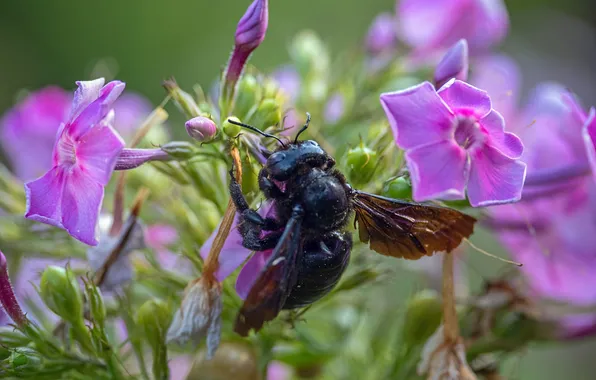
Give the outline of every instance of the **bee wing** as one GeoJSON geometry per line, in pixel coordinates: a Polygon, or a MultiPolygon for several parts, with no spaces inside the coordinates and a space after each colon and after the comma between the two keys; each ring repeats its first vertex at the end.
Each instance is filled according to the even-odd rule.
{"type": "Polygon", "coordinates": [[[251,328],[257,331],[263,326],[264,322],[274,319],[279,313],[296,281],[296,264],[300,254],[302,244],[300,235],[302,216],[293,215],[288,222],[270,258],[252,287],[240,310],[235,323],[235,332],[246,337],[251,328]]]}
{"type": "Polygon", "coordinates": [[[372,250],[384,255],[407,259],[416,260],[425,255],[430,256],[435,252],[445,251],[449,252],[456,248],[464,238],[469,237],[472,233],[476,219],[451,208],[402,201],[355,190],[352,196],[352,201],[356,214],[355,222],[358,226],[360,240],[365,243],[369,243],[372,250]]]}

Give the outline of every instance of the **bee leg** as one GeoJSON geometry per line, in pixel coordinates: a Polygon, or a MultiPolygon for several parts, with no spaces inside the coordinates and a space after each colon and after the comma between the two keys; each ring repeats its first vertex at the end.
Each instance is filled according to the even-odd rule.
{"type": "Polygon", "coordinates": [[[250,209],[245,197],[242,192],[240,184],[236,180],[233,174],[233,168],[230,172],[230,182],[229,189],[231,198],[235,205],[237,210],[242,216],[243,220],[253,224],[258,225],[260,229],[270,231],[279,229],[283,226],[278,221],[272,218],[265,218],[259,215],[257,211],[250,209]]]}
{"type": "Polygon", "coordinates": [[[242,244],[245,248],[256,251],[262,251],[272,249],[276,246],[284,230],[275,231],[261,238],[261,233],[260,229],[256,228],[249,228],[244,231],[240,231],[243,237],[243,242],[242,244]]]}
{"type": "Polygon", "coordinates": [[[266,176],[266,172],[264,170],[260,170],[258,177],[258,181],[259,187],[266,197],[272,199],[276,199],[285,198],[285,194],[281,191],[277,185],[266,176]]]}

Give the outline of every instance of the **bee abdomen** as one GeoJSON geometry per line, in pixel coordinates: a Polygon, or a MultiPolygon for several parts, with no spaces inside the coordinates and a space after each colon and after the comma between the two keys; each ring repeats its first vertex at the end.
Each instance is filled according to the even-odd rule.
{"type": "Polygon", "coordinates": [[[351,234],[346,232],[334,232],[322,240],[328,250],[323,250],[321,246],[321,241],[316,241],[305,244],[300,262],[298,264],[298,273],[297,280],[284,304],[283,309],[292,309],[306,306],[318,300],[331,291],[339,281],[348,264],[352,245],[351,234]]]}

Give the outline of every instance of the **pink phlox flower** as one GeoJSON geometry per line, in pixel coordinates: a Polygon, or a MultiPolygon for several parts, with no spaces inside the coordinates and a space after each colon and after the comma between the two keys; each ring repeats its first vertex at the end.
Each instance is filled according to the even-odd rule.
{"type": "Polygon", "coordinates": [[[502,0],[399,0],[397,4],[397,17],[398,37],[419,52],[431,52],[438,49],[446,48],[462,38],[467,40],[472,51],[482,51],[500,42],[506,35],[509,24],[508,13],[502,0]]]}
{"type": "Polygon", "coordinates": [[[515,135],[504,130],[504,121],[501,115],[492,108],[490,98],[486,92],[461,81],[453,79],[437,90],[428,82],[400,91],[381,94],[381,102],[390,123],[397,145],[406,151],[405,158],[411,175],[414,200],[421,201],[436,199],[464,199],[466,191],[471,205],[477,207],[514,202],[520,199],[527,166],[519,160],[523,151],[521,140],[515,135]]]}
{"type": "Polygon", "coordinates": [[[45,175],[38,179],[25,184],[27,202],[26,217],[41,222],[65,229],[75,238],[89,245],[96,245],[98,241],[95,235],[96,226],[104,193],[104,188],[109,180],[119,154],[124,146],[124,142],[106,119],[109,115],[113,103],[124,90],[125,84],[118,81],[113,81],[104,86],[104,78],[95,80],[77,82],[78,88],[75,94],[70,114],[65,124],[60,127],[57,134],[53,152],[52,167],[45,175]]]}

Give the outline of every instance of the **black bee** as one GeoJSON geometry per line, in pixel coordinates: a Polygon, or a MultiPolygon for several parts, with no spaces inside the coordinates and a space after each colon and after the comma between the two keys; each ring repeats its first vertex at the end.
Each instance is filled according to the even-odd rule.
{"type": "Polygon", "coordinates": [[[360,240],[370,244],[371,249],[384,255],[414,260],[441,251],[451,251],[473,232],[474,218],[453,209],[392,199],[353,189],[339,171],[334,169],[335,161],[313,140],[298,141],[299,135],[308,128],[311,116],[307,113],[307,121],[292,143],[285,143],[276,137],[251,126],[231,120],[227,121],[257,132],[263,136],[277,139],[281,145],[275,152],[266,154],[267,160],[258,177],[259,186],[266,198],[273,201],[275,217],[263,217],[250,208],[237,182],[231,174],[230,192],[240,217],[239,229],[243,239],[243,247],[257,251],[273,249],[273,253],[249,292],[236,320],[235,331],[245,337],[251,329],[259,330],[265,322],[274,319],[282,309],[293,309],[311,304],[329,292],[338,282],[348,263],[352,246],[351,232],[343,231],[354,211],[360,240]]]}

